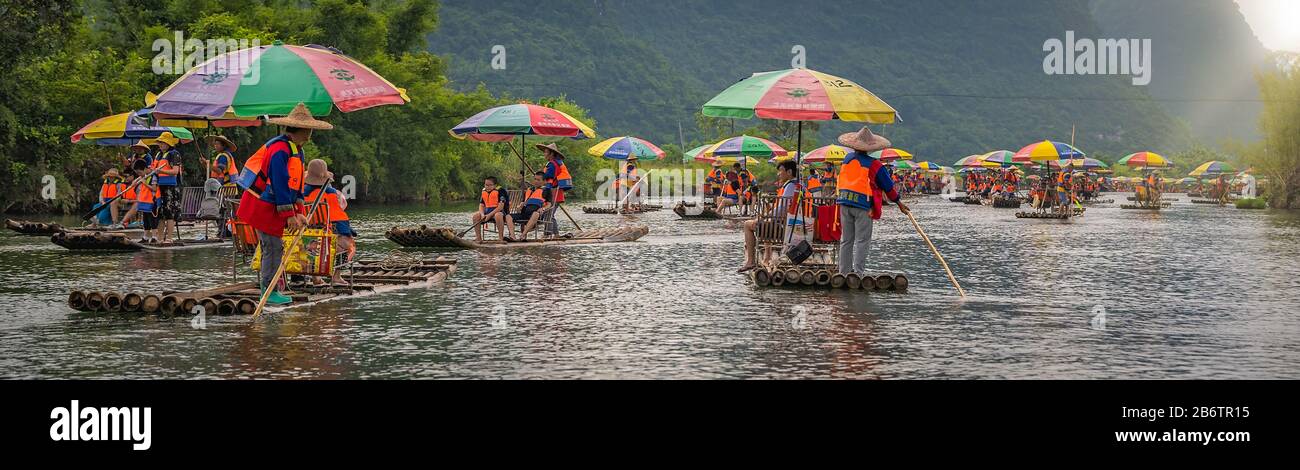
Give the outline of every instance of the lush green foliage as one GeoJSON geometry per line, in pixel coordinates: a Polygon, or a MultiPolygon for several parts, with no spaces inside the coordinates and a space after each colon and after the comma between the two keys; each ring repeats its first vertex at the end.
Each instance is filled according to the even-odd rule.
{"type": "MultiPolygon", "coordinates": [[[[903,122],[877,130],[920,158],[946,164],[970,154],[999,149],[1017,150],[1025,144],[1047,138],[1070,141],[1073,126],[1077,126],[1076,142],[1087,152],[1122,156],[1141,149],[1172,153],[1192,142],[1186,127],[1172,117],[1142,89],[1121,76],[1047,76],[1042,72],[1043,42],[1073,29],[1082,37],[1102,37],[1085,0],[976,2],[898,1],[854,1],[715,0],[555,2],[495,0],[489,6],[472,0],[444,0],[443,25],[430,40],[432,51],[450,56],[450,75],[459,87],[487,86],[524,95],[563,93],[587,107],[602,124],[602,135],[635,134],[659,143],[684,141],[687,149],[717,137],[708,126],[691,127],[702,104],[725,87],[754,72],[790,68],[793,45],[805,47],[808,67],[858,81],[899,109],[903,122]],[[500,71],[491,67],[493,45],[506,46],[507,68],[500,71]],[[686,137],[679,140],[679,123],[686,137]]],[[[828,122],[814,136],[813,147],[829,143],[836,134],[853,130],[852,123],[828,122]]],[[[757,122],[740,122],[736,131],[761,125],[757,122]]]]}
{"type": "Polygon", "coordinates": [[[1279,53],[1273,57],[1276,67],[1262,71],[1257,75],[1261,96],[1264,101],[1264,108],[1259,121],[1261,132],[1264,136],[1263,146],[1246,158],[1261,174],[1269,177],[1269,183],[1265,187],[1274,206],[1281,208],[1291,208],[1300,207],[1300,55],[1279,53]]]}
{"type": "MultiPolygon", "coordinates": [[[[320,0],[309,3],[279,0],[101,0],[42,2],[23,0],[1,14],[4,58],[9,73],[0,85],[0,209],[27,211],[55,209],[65,211],[88,205],[98,187],[98,176],[116,161],[122,149],[68,143],[70,134],[95,118],[142,107],[145,92],[159,92],[178,77],[151,72],[154,39],[174,39],[174,31],[183,31],[186,38],[210,39],[225,38],[334,45],[408,91],[412,103],[329,116],[337,130],[317,133],[307,151],[311,156],[327,159],[336,175],[355,175],[362,201],[425,200],[443,201],[475,197],[484,175],[518,175],[519,162],[504,146],[456,140],[445,131],[479,110],[513,101],[494,96],[482,87],[459,91],[447,87],[444,60],[426,51],[426,37],[437,25],[438,4],[431,0],[392,1],[320,0]],[[48,173],[58,180],[58,197],[51,202],[40,198],[41,178],[48,173]]],[[[221,130],[241,147],[238,157],[246,157],[275,131],[267,128],[221,130]]],[[[581,143],[564,143],[576,177],[582,178],[596,166],[581,143]]],[[[541,100],[595,126],[583,110],[563,98],[541,100]]],[[[198,144],[181,147],[191,180],[197,178],[198,144]]],[[[528,153],[534,166],[543,162],[534,149],[528,153]]]]}

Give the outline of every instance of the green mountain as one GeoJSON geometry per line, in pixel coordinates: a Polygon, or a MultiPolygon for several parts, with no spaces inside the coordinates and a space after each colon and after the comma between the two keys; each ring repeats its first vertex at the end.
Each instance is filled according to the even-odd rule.
{"type": "Polygon", "coordinates": [[[1212,145],[1225,136],[1252,141],[1259,138],[1257,119],[1262,109],[1255,77],[1256,68],[1265,65],[1268,52],[1255,36],[1233,0],[1095,0],[1092,6],[1093,15],[1107,36],[1152,39],[1155,58],[1149,93],[1161,101],[1172,114],[1188,122],[1199,141],[1212,145]]]}
{"type": "MultiPolygon", "coordinates": [[[[1074,140],[1088,153],[1112,158],[1143,149],[1172,152],[1189,146],[1191,133],[1142,87],[1132,85],[1128,75],[1047,75],[1043,70],[1044,42],[1071,30],[1083,38],[1105,38],[1086,0],[944,0],[891,1],[671,0],[652,2],[625,0],[553,1],[495,0],[489,4],[465,0],[442,1],[440,29],[429,37],[430,51],[447,57],[453,86],[469,90],[483,83],[491,90],[522,98],[562,94],[590,111],[602,136],[634,134],[662,143],[677,143],[680,124],[688,144],[711,138],[696,125],[700,105],[730,84],[754,72],[791,68],[792,48],[802,45],[809,68],[851,79],[869,88],[899,110],[903,122],[877,130],[923,158],[947,163],[969,154],[996,149],[1015,149],[1039,139],[1074,140]],[[499,44],[506,49],[506,69],[491,68],[492,48],[499,44]]],[[[821,125],[822,142],[855,126],[835,121],[821,125]]],[[[737,130],[757,124],[738,123],[737,130]]]]}

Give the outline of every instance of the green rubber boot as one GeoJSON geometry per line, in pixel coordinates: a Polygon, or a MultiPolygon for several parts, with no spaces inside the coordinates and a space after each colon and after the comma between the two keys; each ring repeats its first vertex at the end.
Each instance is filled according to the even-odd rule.
{"type": "Polygon", "coordinates": [[[292,303],[292,299],[286,296],[275,290],[272,290],[270,294],[267,298],[267,305],[284,305],[292,303]]]}

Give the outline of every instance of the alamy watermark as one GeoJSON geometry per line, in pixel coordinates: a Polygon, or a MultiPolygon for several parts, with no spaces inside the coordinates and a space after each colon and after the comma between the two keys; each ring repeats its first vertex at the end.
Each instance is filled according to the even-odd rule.
{"type": "Polygon", "coordinates": [[[173,31],[173,38],[157,38],[150,47],[156,54],[151,61],[152,72],[161,75],[179,75],[202,65],[203,69],[197,72],[206,75],[214,83],[221,83],[231,72],[245,76],[242,83],[256,83],[260,76],[259,67],[252,67],[253,50],[261,45],[260,39],[248,39],[218,38],[210,39],[186,38],[183,31],[173,31]]]}
{"type": "Polygon", "coordinates": [[[1151,82],[1152,62],[1152,39],[1102,39],[1076,38],[1073,30],[1066,30],[1064,41],[1054,38],[1046,40],[1043,45],[1043,51],[1047,53],[1043,61],[1043,71],[1048,75],[1132,75],[1131,83],[1135,86],[1146,86],[1151,82]]]}

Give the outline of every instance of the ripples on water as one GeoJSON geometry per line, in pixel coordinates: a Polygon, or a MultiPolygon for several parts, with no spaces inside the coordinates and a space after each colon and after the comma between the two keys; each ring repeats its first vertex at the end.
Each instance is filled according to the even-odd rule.
{"type": "MultiPolygon", "coordinates": [[[[963,303],[907,220],[891,208],[877,225],[871,263],[879,270],[908,272],[912,286],[907,294],[757,290],[733,272],[743,260],[738,225],[717,221],[679,221],[670,210],[630,217],[585,215],[570,207],[584,227],[648,222],[652,233],[639,243],[559,247],[494,254],[465,251],[445,253],[461,262],[457,272],[443,286],[318,305],[254,325],[245,318],[209,318],[206,330],[191,329],[188,320],[125,319],[74,313],[63,304],[69,289],[188,289],[227,283],[238,258],[227,251],[80,255],[52,245],[44,237],[0,236],[0,376],[34,378],[429,378],[460,377],[581,378],[1300,378],[1300,322],[1295,314],[1300,276],[1300,218],[1295,213],[1239,210],[1181,202],[1161,213],[1123,211],[1116,204],[1091,207],[1085,217],[1068,222],[1015,220],[1012,211],[950,203],[939,197],[926,197],[912,204],[923,227],[942,251],[970,296],[963,303]],[[1092,329],[1089,322],[1100,308],[1106,312],[1105,330],[1092,329]],[[798,306],[808,312],[801,329],[793,320],[798,306]]],[[[355,210],[362,252],[379,257],[396,247],[381,235],[394,224],[466,225],[464,214],[390,207],[355,210]]]]}

